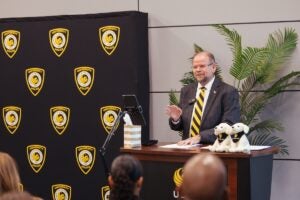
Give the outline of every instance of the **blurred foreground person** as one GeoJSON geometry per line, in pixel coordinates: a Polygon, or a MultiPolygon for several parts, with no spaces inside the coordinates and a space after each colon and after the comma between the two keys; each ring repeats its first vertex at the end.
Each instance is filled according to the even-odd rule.
{"type": "Polygon", "coordinates": [[[38,197],[32,196],[27,192],[22,192],[21,186],[21,182],[19,172],[17,168],[17,164],[15,160],[8,154],[0,151],[0,200],[42,200],[42,199],[38,197]]]}
{"type": "Polygon", "coordinates": [[[3,152],[0,152],[0,195],[6,192],[13,191],[19,191],[20,187],[20,178],[16,163],[14,159],[8,154],[3,152]]]}
{"type": "Polygon", "coordinates": [[[113,160],[111,168],[111,173],[108,179],[111,190],[110,193],[110,200],[138,200],[143,181],[143,171],[141,163],[136,159],[132,156],[128,155],[121,155],[113,160]]]}
{"type": "Polygon", "coordinates": [[[226,169],[222,161],[216,156],[212,154],[202,153],[195,156],[188,160],[183,169],[183,181],[180,187],[180,192],[182,197],[183,196],[185,200],[228,200],[228,191],[226,183],[226,178],[227,176],[226,169]]]}
{"type": "Polygon", "coordinates": [[[0,196],[0,200],[42,200],[41,198],[35,197],[31,195],[27,192],[22,192],[10,191],[12,192],[8,192],[0,196]]]}

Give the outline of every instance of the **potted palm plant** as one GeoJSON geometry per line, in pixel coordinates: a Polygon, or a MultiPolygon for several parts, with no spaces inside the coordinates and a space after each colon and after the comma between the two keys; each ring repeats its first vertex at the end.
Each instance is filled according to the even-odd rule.
{"type": "MultiPolygon", "coordinates": [[[[232,64],[230,67],[230,73],[234,79],[234,86],[239,90],[241,113],[241,122],[248,125],[250,129],[248,136],[251,145],[264,145],[279,146],[281,155],[289,155],[288,147],[285,140],[273,134],[276,131],[282,132],[284,128],[280,122],[274,119],[266,119],[260,118],[259,114],[263,111],[265,106],[270,102],[272,98],[278,95],[289,88],[300,84],[298,80],[300,75],[300,71],[293,71],[278,79],[278,75],[280,70],[291,56],[297,45],[298,36],[293,28],[285,28],[284,31],[279,30],[269,35],[268,40],[265,46],[260,48],[254,47],[242,47],[241,36],[236,30],[230,29],[223,25],[212,25],[220,34],[224,36],[228,44],[233,55],[232,64]]],[[[195,81],[192,72],[186,72],[180,82],[185,85],[195,81]]],[[[178,104],[178,100],[176,96],[176,92],[172,90],[169,94],[169,100],[171,104],[178,104]]],[[[200,46],[194,44],[195,52],[203,51],[200,46]]],[[[222,79],[220,69],[219,66],[215,75],[222,79]]]]}

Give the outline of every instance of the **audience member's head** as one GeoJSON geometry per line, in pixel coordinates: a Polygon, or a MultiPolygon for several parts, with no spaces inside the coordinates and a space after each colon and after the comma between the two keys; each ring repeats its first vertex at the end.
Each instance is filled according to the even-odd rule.
{"type": "Polygon", "coordinates": [[[110,194],[110,200],[130,200],[139,199],[139,194],[142,186],[143,180],[143,172],[141,163],[136,159],[132,156],[128,155],[121,155],[114,159],[114,160],[111,167],[111,174],[109,177],[109,184],[111,189],[110,194]]]}
{"type": "Polygon", "coordinates": [[[227,175],[225,167],[223,163],[219,158],[212,154],[201,153],[195,156],[188,160],[183,169],[183,179],[182,184],[180,188],[181,195],[187,200],[216,200],[227,199],[228,197],[226,181],[226,177],[227,175]]]}
{"type": "Polygon", "coordinates": [[[0,194],[11,191],[19,191],[20,185],[20,178],[16,163],[14,159],[8,154],[3,152],[0,152],[0,194]]]}
{"type": "Polygon", "coordinates": [[[19,191],[20,192],[16,191],[10,191],[12,192],[7,192],[0,196],[0,200],[42,200],[39,198],[37,198],[29,194],[28,192],[24,191],[25,192],[19,191]]]}

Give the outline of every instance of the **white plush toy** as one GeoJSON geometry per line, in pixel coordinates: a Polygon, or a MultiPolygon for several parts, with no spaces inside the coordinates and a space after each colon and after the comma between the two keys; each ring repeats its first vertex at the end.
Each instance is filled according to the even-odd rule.
{"type": "Polygon", "coordinates": [[[249,131],[249,127],[246,125],[242,123],[237,123],[232,126],[231,139],[232,139],[231,148],[228,150],[231,152],[241,152],[250,154],[250,145],[246,135],[249,131]]]}
{"type": "Polygon", "coordinates": [[[232,131],[232,127],[226,123],[221,123],[215,127],[214,132],[214,133],[217,137],[217,138],[212,146],[209,146],[209,150],[211,151],[222,152],[228,152],[231,146],[231,139],[230,135],[232,131]]]}

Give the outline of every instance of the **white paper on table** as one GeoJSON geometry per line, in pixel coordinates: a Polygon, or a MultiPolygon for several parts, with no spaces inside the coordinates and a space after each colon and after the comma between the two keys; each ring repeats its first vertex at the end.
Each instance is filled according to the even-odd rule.
{"type": "Polygon", "coordinates": [[[250,150],[261,150],[269,148],[271,146],[261,146],[251,145],[250,148],[250,150]]]}
{"type": "Polygon", "coordinates": [[[186,145],[179,145],[176,143],[174,144],[172,144],[160,146],[160,147],[165,148],[172,148],[175,149],[173,148],[178,149],[188,149],[194,147],[200,146],[200,144],[186,145]]]}
{"type": "MultiPolygon", "coordinates": [[[[269,148],[271,146],[263,146],[251,145],[250,148],[250,150],[261,150],[269,148]]],[[[210,146],[207,146],[203,147],[200,148],[204,149],[208,149],[209,147],[210,146]]]]}

